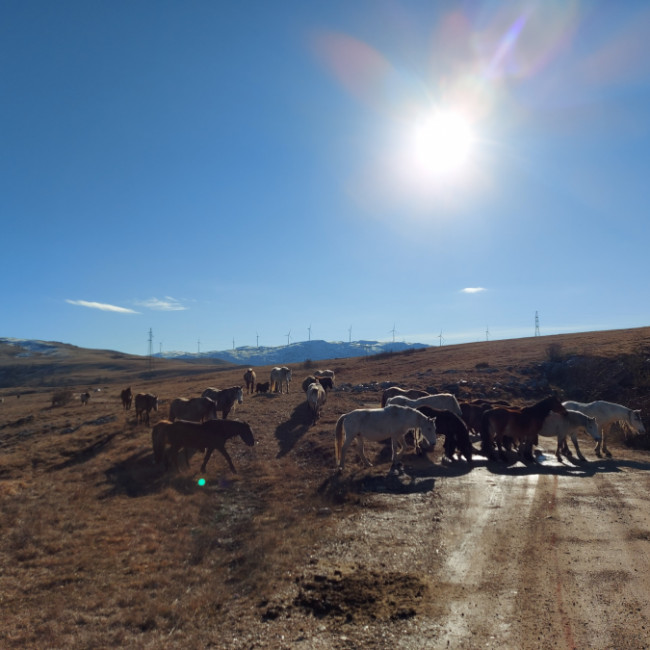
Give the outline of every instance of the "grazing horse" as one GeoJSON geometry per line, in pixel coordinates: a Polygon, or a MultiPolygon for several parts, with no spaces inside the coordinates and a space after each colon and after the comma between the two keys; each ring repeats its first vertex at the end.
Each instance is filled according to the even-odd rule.
{"type": "Polygon", "coordinates": [[[205,472],[207,464],[215,448],[223,455],[233,473],[237,473],[231,458],[225,448],[225,442],[238,434],[247,446],[253,446],[255,442],[252,429],[249,424],[235,420],[210,420],[200,423],[179,420],[173,423],[164,421],[155,426],[152,432],[152,439],[155,457],[158,463],[164,458],[165,443],[170,445],[170,456],[178,470],[178,452],[181,447],[205,450],[205,454],[200,471],[205,472]]]}
{"type": "Polygon", "coordinates": [[[246,386],[247,393],[251,394],[255,392],[256,375],[252,368],[248,368],[244,375],[244,379],[246,386]]]}
{"type": "Polygon", "coordinates": [[[430,394],[426,391],[418,389],[404,389],[397,386],[393,386],[383,390],[381,401],[381,407],[386,406],[388,399],[397,396],[402,396],[411,399],[416,399],[430,394]]]}
{"type": "Polygon", "coordinates": [[[291,381],[291,370],[287,367],[275,367],[271,370],[270,377],[270,386],[272,392],[283,392],[283,385],[286,385],[286,392],[289,393],[289,384],[291,381]]]}
{"type": "Polygon", "coordinates": [[[121,390],[121,397],[122,405],[124,410],[128,410],[131,408],[133,395],[132,397],[131,387],[121,390]]]}
{"type": "Polygon", "coordinates": [[[539,432],[548,413],[552,411],[566,417],[566,409],[556,396],[552,395],[533,405],[521,408],[511,407],[497,407],[487,410],[483,415],[481,425],[481,452],[490,459],[493,451],[493,442],[496,442],[500,457],[505,460],[503,445],[505,437],[511,438],[515,444],[519,446],[519,452],[525,459],[532,460],[532,446],[536,443],[539,432]]]}
{"type": "Polygon", "coordinates": [[[584,403],[573,401],[567,401],[562,404],[566,409],[577,410],[596,419],[601,436],[596,445],[595,452],[598,457],[601,457],[601,452],[608,456],[612,456],[606,446],[605,437],[606,430],[616,421],[623,422],[627,428],[635,431],[639,434],[645,434],[645,428],[641,418],[641,411],[630,409],[622,405],[601,400],[588,403],[584,403]]]}
{"type": "Polygon", "coordinates": [[[468,428],[463,419],[451,411],[443,409],[435,409],[427,405],[419,406],[417,410],[430,418],[435,418],[437,434],[445,434],[444,452],[446,457],[451,461],[455,461],[454,454],[457,448],[460,454],[464,456],[468,463],[472,463],[472,455],[474,449],[470,441],[468,428]]]}
{"type": "Polygon", "coordinates": [[[170,403],[169,420],[173,422],[177,419],[196,422],[202,422],[205,420],[217,418],[216,405],[214,401],[207,397],[201,397],[197,398],[176,398],[170,403]]]}
{"type": "Polygon", "coordinates": [[[319,418],[323,407],[327,399],[327,394],[323,386],[318,382],[313,382],[307,389],[306,394],[307,398],[307,402],[312,413],[312,424],[315,424],[319,418]]]}
{"type": "Polygon", "coordinates": [[[90,393],[86,392],[82,393],[81,393],[80,397],[81,403],[82,405],[86,405],[89,401],[90,397],[90,393]]]}
{"type": "Polygon", "coordinates": [[[261,393],[265,393],[269,392],[270,382],[258,382],[256,386],[256,393],[260,394],[261,393]]]}
{"type": "Polygon", "coordinates": [[[470,402],[460,402],[462,417],[469,430],[477,434],[480,432],[482,416],[484,412],[497,406],[510,406],[510,404],[502,400],[498,401],[489,401],[481,399],[477,399],[470,402]]]}
{"type": "Polygon", "coordinates": [[[427,395],[414,399],[398,395],[387,399],[387,405],[396,404],[410,407],[416,409],[422,406],[429,406],[438,409],[443,409],[451,411],[462,418],[462,412],[459,404],[455,396],[449,393],[439,393],[432,395],[427,395]]]}
{"type": "Polygon", "coordinates": [[[325,369],[327,370],[318,370],[314,373],[317,379],[326,378],[330,378],[333,386],[335,379],[335,373],[334,371],[330,369],[325,369]]]}
{"type": "Polygon", "coordinates": [[[359,455],[367,467],[373,466],[365,455],[364,446],[364,438],[374,441],[380,441],[390,437],[391,441],[392,454],[391,459],[393,465],[405,447],[404,437],[409,430],[418,429],[427,446],[434,447],[436,439],[435,419],[431,419],[414,409],[397,405],[389,405],[384,408],[366,409],[357,409],[341,416],[337,422],[335,432],[335,453],[339,471],[343,470],[346,451],[354,438],[359,436],[359,455]],[[399,445],[399,451],[395,448],[399,445]]]}
{"type": "Polygon", "coordinates": [[[216,403],[216,410],[222,412],[222,419],[226,419],[229,413],[235,408],[237,403],[240,404],[243,402],[243,386],[235,386],[220,390],[211,387],[204,390],[201,397],[206,397],[212,400],[216,403]]]}
{"type": "Polygon", "coordinates": [[[583,430],[595,440],[599,441],[601,437],[596,419],[588,416],[579,411],[567,409],[567,415],[563,416],[554,412],[550,412],[545,419],[542,428],[539,432],[539,436],[552,436],[557,438],[556,457],[559,462],[562,462],[561,453],[563,452],[568,457],[572,456],[566,441],[567,435],[569,435],[575,448],[578,458],[582,461],[586,460],[582,454],[579,447],[577,437],[577,431],[583,430]]]}
{"type": "Polygon", "coordinates": [[[156,395],[139,393],[135,395],[135,401],[136,419],[138,423],[143,422],[149,425],[149,413],[152,409],[157,412],[158,408],[158,399],[156,395]]]}

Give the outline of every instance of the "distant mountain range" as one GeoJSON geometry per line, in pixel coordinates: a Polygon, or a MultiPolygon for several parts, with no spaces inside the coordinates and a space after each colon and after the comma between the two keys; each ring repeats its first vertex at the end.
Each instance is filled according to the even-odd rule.
{"type": "Polygon", "coordinates": [[[260,347],[244,346],[229,350],[215,351],[197,353],[179,352],[167,352],[155,353],[155,357],[170,359],[194,360],[219,359],[235,364],[255,366],[296,363],[301,363],[307,360],[317,361],[329,359],[367,356],[387,352],[399,352],[411,349],[419,349],[429,347],[428,345],[417,343],[367,341],[341,342],[329,342],[322,340],[314,340],[292,343],[286,346],[272,347],[260,347]]]}

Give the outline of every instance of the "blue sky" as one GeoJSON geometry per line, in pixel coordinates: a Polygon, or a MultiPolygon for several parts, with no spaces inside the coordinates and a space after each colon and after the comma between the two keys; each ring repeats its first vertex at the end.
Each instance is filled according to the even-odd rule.
{"type": "Polygon", "coordinates": [[[646,2],[508,1],[439,2],[370,0],[315,2],[5,1],[0,6],[0,215],[3,237],[0,336],[61,341],[146,355],[150,328],[156,350],[204,351],[305,340],[391,339],[438,344],[440,332],[447,343],[533,335],[537,311],[542,334],[636,327],[650,324],[650,292],[647,269],[650,148],[650,7],[646,2]]]}

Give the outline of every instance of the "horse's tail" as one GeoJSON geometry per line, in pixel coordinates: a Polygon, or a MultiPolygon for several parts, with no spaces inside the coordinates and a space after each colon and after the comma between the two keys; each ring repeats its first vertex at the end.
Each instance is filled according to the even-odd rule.
{"type": "Polygon", "coordinates": [[[340,463],[341,455],[341,451],[344,440],[344,423],[345,415],[341,415],[336,424],[335,437],[335,455],[337,464],[340,463]]]}

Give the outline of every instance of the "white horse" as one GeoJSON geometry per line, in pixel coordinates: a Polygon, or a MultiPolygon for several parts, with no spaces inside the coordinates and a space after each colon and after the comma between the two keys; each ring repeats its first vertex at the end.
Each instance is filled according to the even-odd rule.
{"type": "Polygon", "coordinates": [[[314,425],[319,418],[322,410],[322,409],[327,399],[327,394],[324,387],[317,381],[309,385],[306,391],[307,402],[312,413],[312,421],[314,425]]]}
{"type": "Polygon", "coordinates": [[[601,438],[596,419],[586,415],[579,411],[567,409],[567,415],[563,415],[552,411],[548,414],[544,421],[542,428],[539,432],[539,436],[551,436],[557,438],[556,458],[561,462],[561,451],[567,456],[571,455],[566,441],[567,435],[571,438],[578,457],[582,461],[586,460],[582,454],[579,447],[577,437],[577,432],[583,430],[595,440],[600,442],[601,438]]]}
{"type": "Polygon", "coordinates": [[[286,392],[289,393],[289,384],[291,381],[291,370],[287,367],[275,367],[271,370],[270,377],[270,391],[283,393],[283,384],[286,385],[286,392]]]}
{"type": "Polygon", "coordinates": [[[403,406],[407,406],[416,409],[421,406],[425,405],[432,408],[451,411],[462,418],[462,412],[459,403],[454,395],[449,393],[437,393],[439,394],[429,395],[413,399],[401,395],[397,395],[389,398],[386,403],[388,405],[394,404],[403,406]]]}
{"type": "Polygon", "coordinates": [[[609,429],[610,425],[617,421],[624,422],[627,428],[635,431],[639,434],[645,434],[645,428],[641,418],[641,411],[630,409],[622,405],[601,400],[588,403],[583,403],[575,401],[569,401],[563,402],[563,406],[567,409],[576,410],[581,412],[596,419],[601,436],[596,445],[595,452],[598,457],[601,457],[601,451],[606,455],[612,457],[606,446],[605,435],[606,429],[609,429]]]}
{"type": "Polygon", "coordinates": [[[339,471],[343,470],[346,451],[354,438],[359,436],[359,455],[367,467],[373,466],[365,455],[364,446],[364,438],[373,441],[380,441],[391,437],[392,463],[394,463],[405,447],[404,437],[409,430],[416,429],[420,431],[420,435],[429,447],[434,447],[436,440],[435,418],[429,418],[412,408],[396,405],[389,405],[384,408],[362,409],[357,409],[341,416],[337,421],[335,437],[335,453],[339,471]],[[399,451],[396,450],[396,442],[399,446],[399,451]]]}

